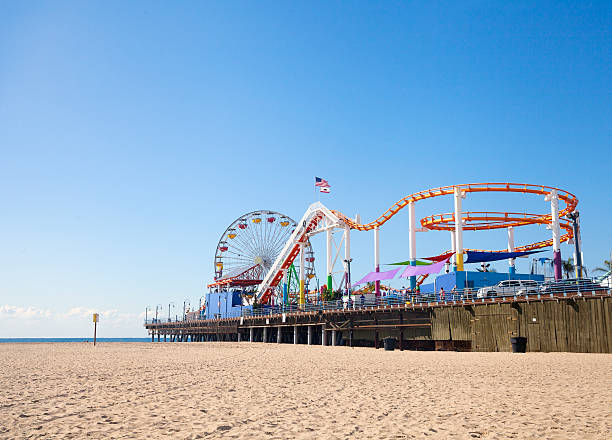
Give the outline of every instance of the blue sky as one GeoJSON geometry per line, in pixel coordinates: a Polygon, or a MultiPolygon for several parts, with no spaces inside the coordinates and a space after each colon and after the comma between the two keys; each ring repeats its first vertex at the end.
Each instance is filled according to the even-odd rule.
{"type": "MultiPolygon", "coordinates": [[[[469,182],[506,181],[558,186],[579,196],[584,252],[588,269],[600,264],[612,251],[610,188],[612,128],[612,5],[608,2],[446,2],[180,2],[3,2],[0,6],[0,289],[0,337],[88,336],[91,310],[102,311],[101,336],[143,336],[140,316],[146,305],[197,302],[212,277],[214,251],[220,234],[237,216],[256,209],[271,209],[299,219],[313,198],[313,175],[324,176],[332,185],[332,193],[320,199],[330,207],[370,222],[402,196],[427,188],[469,182]]],[[[464,209],[548,212],[542,197],[469,196],[464,209]]],[[[381,230],[383,263],[407,258],[407,213],[399,214],[381,230]]],[[[372,233],[353,233],[354,278],[372,269],[372,233]]],[[[418,234],[417,253],[422,257],[448,249],[450,241],[447,232],[418,234]]],[[[465,247],[498,249],[505,246],[504,231],[466,234],[465,247]]],[[[453,211],[451,198],[417,204],[417,216],[453,211]]],[[[516,230],[517,245],[548,238],[550,232],[534,226],[516,230]]],[[[319,263],[324,261],[322,238],[313,242],[319,263]]],[[[571,256],[571,246],[563,245],[563,257],[571,256]]],[[[520,260],[518,270],[528,270],[528,261],[520,260]]]]}

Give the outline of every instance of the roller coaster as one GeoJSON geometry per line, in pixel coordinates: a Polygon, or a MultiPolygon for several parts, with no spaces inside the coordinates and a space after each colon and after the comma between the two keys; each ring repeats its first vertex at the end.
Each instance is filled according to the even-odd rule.
{"type": "MultiPolygon", "coordinates": [[[[410,262],[416,262],[415,234],[417,230],[414,209],[415,203],[429,199],[444,196],[453,196],[455,204],[454,212],[426,216],[419,221],[423,230],[451,231],[453,235],[453,248],[448,252],[455,255],[454,260],[457,270],[463,270],[463,252],[476,249],[463,249],[463,230],[471,231],[501,229],[508,229],[509,240],[507,249],[490,250],[485,252],[516,252],[531,251],[552,246],[554,255],[555,275],[559,275],[561,270],[560,243],[568,241],[574,237],[572,224],[564,218],[575,211],[578,203],[577,197],[570,192],[549,186],[513,183],[472,183],[440,187],[421,191],[402,198],[375,220],[368,223],[361,223],[336,210],[330,210],[319,202],[311,204],[301,219],[295,226],[273,263],[268,265],[265,275],[257,287],[255,295],[257,302],[267,304],[274,295],[278,295],[279,285],[288,273],[293,273],[294,261],[300,255],[299,267],[307,267],[306,255],[308,250],[313,261],[309,240],[313,235],[323,232],[327,232],[327,287],[332,290],[332,268],[338,257],[338,253],[334,258],[331,251],[331,236],[336,228],[344,231],[345,255],[344,262],[350,260],[350,230],[375,231],[375,271],[380,270],[378,230],[388,221],[404,208],[409,208],[409,236],[410,262]],[[550,213],[540,214],[513,212],[462,212],[461,202],[469,193],[495,192],[529,194],[544,196],[546,202],[550,202],[550,213]],[[550,239],[515,247],[513,241],[513,228],[535,224],[545,225],[553,231],[550,239]],[[559,201],[565,205],[559,210],[559,201]],[[561,235],[560,228],[566,232],[561,235]]],[[[313,275],[303,270],[299,273],[300,304],[304,303],[304,283],[307,275],[313,275]]],[[[411,279],[411,286],[414,287],[416,280],[411,279]]]]}

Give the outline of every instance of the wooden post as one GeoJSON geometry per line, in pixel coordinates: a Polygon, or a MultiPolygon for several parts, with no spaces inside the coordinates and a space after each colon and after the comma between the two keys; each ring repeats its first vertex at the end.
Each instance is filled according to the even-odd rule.
{"type": "MultiPolygon", "coordinates": [[[[403,351],[403,334],[404,336],[403,326],[400,327],[400,338],[399,342],[400,346],[400,351],[403,351]]],[[[400,311],[399,314],[399,320],[401,326],[403,324],[403,312],[400,311]]]]}
{"type": "Polygon", "coordinates": [[[378,320],[375,316],[374,320],[375,328],[375,348],[378,349],[379,347],[379,335],[378,326],[378,320]]]}
{"type": "Polygon", "coordinates": [[[350,329],[349,332],[349,346],[352,347],[353,347],[353,322],[352,318],[349,322],[350,329]]]}

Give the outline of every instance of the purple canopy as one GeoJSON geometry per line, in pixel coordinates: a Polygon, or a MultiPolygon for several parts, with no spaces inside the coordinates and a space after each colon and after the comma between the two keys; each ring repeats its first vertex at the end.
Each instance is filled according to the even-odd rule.
{"type": "Polygon", "coordinates": [[[407,278],[411,276],[417,276],[421,275],[439,273],[444,266],[448,260],[448,258],[444,260],[430,265],[422,266],[408,266],[405,270],[400,277],[407,278]]]}
{"type": "Polygon", "coordinates": [[[383,272],[371,272],[369,273],[356,283],[353,283],[354,286],[361,284],[369,282],[385,280],[394,278],[397,273],[402,268],[398,268],[389,271],[383,272]]]}

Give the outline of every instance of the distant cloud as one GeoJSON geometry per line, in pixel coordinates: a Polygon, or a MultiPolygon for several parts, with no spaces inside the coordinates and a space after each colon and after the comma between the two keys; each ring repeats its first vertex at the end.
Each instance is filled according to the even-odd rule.
{"type": "Polygon", "coordinates": [[[102,310],[104,311],[83,307],[74,307],[65,312],[57,313],[47,309],[41,309],[34,307],[25,307],[10,305],[0,305],[0,318],[8,319],[31,320],[49,320],[53,319],[62,320],[71,319],[75,320],[86,319],[90,319],[94,313],[99,313],[101,320],[115,325],[131,323],[138,321],[144,317],[144,313],[137,314],[135,313],[123,313],[116,309],[102,310]]]}
{"type": "Polygon", "coordinates": [[[52,318],[53,314],[50,310],[35,308],[37,307],[24,307],[8,305],[0,305],[0,318],[11,318],[32,320],[41,319],[48,319],[52,318]]]}
{"type": "Polygon", "coordinates": [[[80,317],[85,318],[92,315],[97,312],[93,309],[92,309],[81,307],[76,307],[72,308],[61,317],[68,318],[80,317]]]}

